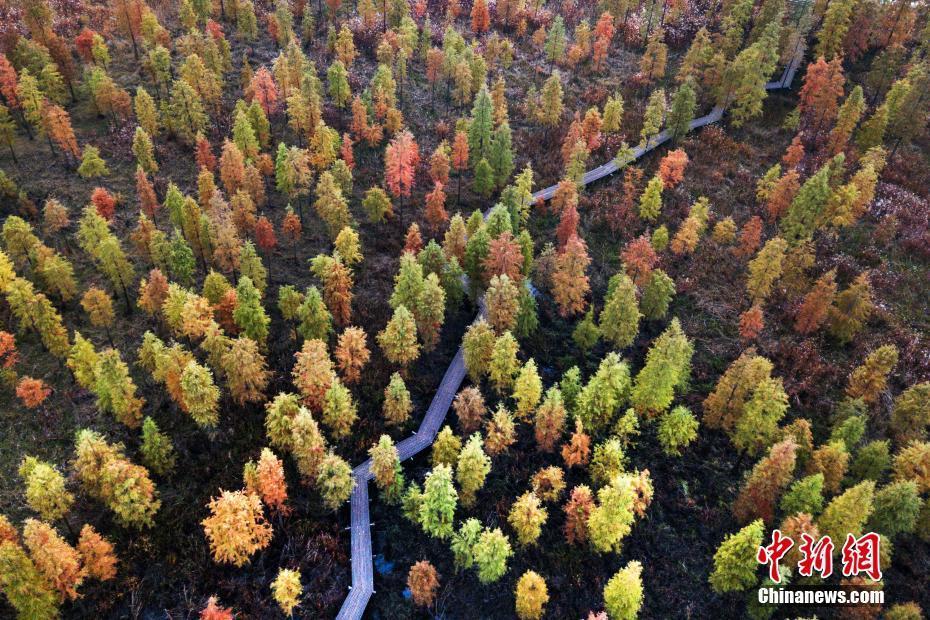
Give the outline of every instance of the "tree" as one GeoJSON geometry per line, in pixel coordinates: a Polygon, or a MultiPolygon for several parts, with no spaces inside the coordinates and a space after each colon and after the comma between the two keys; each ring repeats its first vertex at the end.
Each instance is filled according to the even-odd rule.
{"type": "Polygon", "coordinates": [[[681,454],[681,448],[687,446],[697,438],[697,431],[699,423],[690,410],[683,406],[677,406],[659,419],[658,438],[664,452],[669,455],[676,456],[681,454]]]}
{"type": "Polygon", "coordinates": [[[640,63],[640,72],[647,82],[652,82],[665,77],[668,50],[664,40],[665,34],[663,28],[658,28],[649,35],[647,45],[640,63]]]}
{"type": "Polygon", "coordinates": [[[330,236],[334,239],[342,229],[350,224],[351,218],[347,202],[341,189],[330,171],[326,171],[321,174],[315,190],[316,196],[314,207],[321,218],[326,223],[330,236]]]}
{"type": "Polygon", "coordinates": [[[541,529],[548,517],[548,511],[541,504],[538,497],[532,492],[527,492],[517,499],[512,506],[508,516],[508,521],[517,533],[518,542],[522,545],[532,545],[536,543],[541,533],[541,529]]]}
{"type": "Polygon", "coordinates": [[[301,575],[299,571],[281,568],[271,585],[273,597],[285,615],[291,616],[295,607],[298,606],[303,590],[301,583],[301,575]]]}
{"type": "Polygon", "coordinates": [[[585,307],[585,297],[590,289],[588,278],[585,272],[590,262],[585,242],[576,235],[572,235],[556,259],[556,267],[552,277],[553,293],[561,315],[565,317],[580,313],[585,307]]]}
{"type": "Polygon", "coordinates": [[[694,118],[694,114],[696,103],[696,95],[693,83],[689,80],[683,83],[676,91],[672,98],[671,104],[666,124],[672,139],[677,141],[684,137],[690,130],[690,123],[694,118]]]}
{"type": "Polygon", "coordinates": [[[561,15],[556,15],[546,35],[544,48],[547,59],[551,65],[556,62],[563,62],[566,45],[566,35],[564,21],[561,15]]]}
{"type": "Polygon", "coordinates": [[[664,184],[661,177],[657,175],[649,181],[645,190],[640,198],[639,209],[639,216],[653,223],[661,213],[662,203],[662,192],[664,188],[664,184]]]}
{"type": "Polygon", "coordinates": [[[261,498],[263,503],[273,511],[285,514],[289,511],[285,504],[287,497],[287,488],[282,461],[268,448],[262,448],[258,462],[250,461],[245,464],[243,477],[247,491],[257,495],[261,498]]]}
{"type": "Polygon", "coordinates": [[[472,5],[471,16],[471,24],[472,32],[476,35],[480,35],[488,30],[490,26],[490,17],[486,0],[478,0],[472,5]]]}
{"type": "Polygon", "coordinates": [[[536,411],[534,423],[534,435],[539,449],[548,452],[552,451],[564,432],[566,412],[560,389],[554,386],[548,389],[542,403],[536,411]]]}
{"type": "Polygon", "coordinates": [[[914,531],[921,506],[921,502],[915,481],[898,481],[879,489],[875,495],[873,505],[873,511],[866,527],[870,531],[875,531],[890,538],[900,533],[909,533],[914,531]]]}
{"type": "Polygon", "coordinates": [[[912,480],[916,482],[920,493],[924,493],[930,489],[930,478],[928,474],[930,463],[930,442],[920,442],[915,440],[906,445],[895,457],[893,465],[893,476],[896,481],[905,480],[912,480]]]}
{"type": "Polygon", "coordinates": [[[418,358],[420,353],[420,347],[417,341],[417,328],[412,313],[403,305],[399,305],[395,309],[391,319],[382,331],[378,333],[377,340],[389,361],[405,367],[418,358]]]}
{"type": "Polygon", "coordinates": [[[400,374],[396,372],[391,375],[389,383],[384,392],[385,399],[383,407],[383,413],[387,424],[398,425],[402,424],[408,420],[412,409],[410,394],[400,374]]]}
{"type": "Polygon", "coordinates": [[[150,527],[161,503],[154,485],[151,481],[145,468],[134,464],[124,457],[122,444],[108,444],[101,435],[83,428],[76,435],[76,457],[74,465],[78,477],[89,494],[102,501],[114,512],[116,520],[122,525],[135,528],[150,527]]]}
{"type": "Polygon", "coordinates": [[[59,597],[45,576],[36,566],[26,553],[15,541],[3,540],[0,544],[0,586],[10,604],[22,618],[54,618],[58,616],[59,597]]]}
{"type": "Polygon", "coordinates": [[[757,463],[742,488],[733,506],[734,513],[740,522],[746,522],[758,518],[770,524],[774,517],[774,510],[780,495],[791,481],[795,466],[797,445],[791,437],[772,446],[767,456],[757,463]]]}
{"type": "Polygon", "coordinates": [[[143,420],[142,429],[142,442],[140,450],[144,464],[157,475],[166,476],[174,469],[176,461],[176,454],[170,438],[159,430],[157,425],[151,417],[147,417],[143,420]]]}
{"type": "Polygon", "coordinates": [[[779,237],[772,237],[763,247],[748,265],[747,290],[753,302],[757,303],[764,302],[771,292],[776,281],[781,277],[785,255],[788,245],[786,241],[779,237]]]}
{"type": "Polygon", "coordinates": [[[482,438],[480,433],[474,433],[468,440],[458,455],[456,466],[456,479],[459,484],[462,505],[468,507],[474,504],[476,492],[483,487],[487,475],[491,469],[491,460],[485,453],[482,446],[482,438]]]}
{"type": "Polygon", "coordinates": [[[639,310],[636,299],[636,288],[629,276],[623,273],[613,275],[608,285],[608,290],[599,322],[601,335],[618,349],[622,349],[632,344],[639,330],[639,321],[642,315],[639,310]]]}
{"type": "Polygon", "coordinates": [[[676,291],[674,280],[660,269],[652,270],[648,281],[643,289],[639,307],[644,317],[650,320],[657,320],[662,318],[667,314],[670,301],[676,291]]]}
{"type": "Polygon", "coordinates": [[[447,539],[452,535],[454,514],[457,502],[458,495],[452,483],[452,469],[448,465],[440,464],[435,466],[427,475],[424,483],[423,496],[419,511],[419,523],[427,534],[442,539],[447,539]]]}
{"type": "Polygon", "coordinates": [[[814,332],[826,321],[829,310],[833,303],[837,289],[835,278],[836,270],[830,270],[818,279],[814,285],[804,298],[797,312],[794,328],[799,334],[806,335],[814,332]]]}
{"type": "MultiPolygon", "coordinates": [[[[816,229],[822,224],[821,219],[832,193],[830,182],[832,167],[829,163],[820,168],[817,172],[806,180],[799,190],[780,222],[780,228],[786,240],[793,243],[809,239],[816,229]]],[[[841,153],[837,158],[843,158],[841,153]]]]}
{"type": "Polygon", "coordinates": [[[506,331],[495,340],[488,367],[490,380],[499,394],[505,390],[513,387],[514,377],[519,370],[519,363],[517,356],[519,346],[511,332],[506,331]]]}
{"type": "Polygon", "coordinates": [[[357,409],[350,391],[336,377],[325,394],[322,415],[322,420],[331,431],[334,437],[341,438],[348,435],[357,417],[357,409]]]}
{"type": "Polygon", "coordinates": [[[875,403],[887,386],[887,377],[897,363],[898,359],[898,350],[893,344],[881,346],[869,354],[861,365],[850,374],[849,383],[846,389],[846,395],[853,399],[860,398],[870,404],[875,403]]]}
{"type": "Polygon", "coordinates": [[[873,509],[873,503],[875,484],[872,480],[867,480],[859,483],[833,499],[827,506],[816,522],[821,535],[826,535],[837,541],[845,540],[848,533],[857,537],[861,535],[868,519],[873,509]]]}
{"type": "Polygon", "coordinates": [[[542,396],[542,383],[537,370],[535,361],[531,357],[523,366],[515,379],[513,397],[517,405],[516,410],[516,414],[519,419],[526,419],[536,408],[542,396]]]}
{"type": "Polygon", "coordinates": [[[96,146],[86,145],[83,151],[80,165],[77,171],[82,178],[94,178],[111,174],[105,162],[100,156],[99,150],[96,146]]]}
{"type": "Polygon", "coordinates": [[[210,516],[203,520],[202,524],[216,563],[227,563],[239,566],[246,564],[254,553],[268,546],[272,536],[272,527],[264,518],[261,501],[257,495],[241,491],[221,491],[220,496],[212,498],[208,505],[210,516]]]}
{"type": "Polygon", "coordinates": [[[126,364],[122,361],[119,351],[112,349],[108,349],[100,353],[93,370],[94,380],[93,391],[97,397],[97,406],[104,412],[112,413],[117,420],[131,428],[138,428],[142,420],[141,410],[145,403],[144,399],[136,395],[136,387],[128,371],[126,364]]]}
{"type": "Polygon", "coordinates": [[[401,499],[404,483],[401,466],[396,447],[388,435],[382,435],[379,440],[369,451],[371,459],[370,470],[380,491],[384,494],[385,499],[390,503],[395,503],[401,499]]]}
{"type": "Polygon", "coordinates": [[[454,466],[462,447],[462,443],[460,438],[454,434],[450,427],[446,424],[437,435],[433,443],[431,454],[431,459],[434,466],[440,464],[454,466]]]}
{"type": "Polygon", "coordinates": [[[28,455],[22,461],[19,467],[18,474],[24,479],[26,501],[31,509],[38,513],[43,520],[53,522],[66,515],[74,501],[74,496],[67,491],[64,478],[53,465],[28,455]]]}
{"type": "Polygon", "coordinates": [[[903,441],[910,439],[919,440],[924,438],[926,434],[926,427],[930,425],[930,382],[922,382],[909,387],[894,399],[890,422],[890,426],[896,437],[903,441]]]}
{"type": "Polygon", "coordinates": [[[604,588],[604,603],[610,618],[620,620],[634,620],[638,617],[643,599],[643,591],[641,575],[642,565],[636,561],[632,561],[613,575],[604,588]]]}
{"type": "Polygon", "coordinates": [[[496,456],[505,452],[516,440],[516,433],[515,424],[511,412],[502,405],[504,404],[499,404],[498,407],[487,424],[487,436],[485,442],[485,450],[492,456],[496,456]]]}
{"type": "Polygon", "coordinates": [[[486,85],[482,87],[476,95],[471,113],[471,118],[468,128],[468,151],[471,164],[475,166],[480,160],[490,158],[492,143],[492,133],[494,129],[493,106],[491,98],[486,85]]]}
{"type": "Polygon", "coordinates": [[[506,274],[491,277],[485,299],[487,309],[488,321],[498,334],[510,330],[515,326],[519,308],[519,301],[520,291],[506,274]]]}
{"type": "Polygon", "coordinates": [[[479,581],[484,584],[492,583],[500,579],[507,570],[507,561],[513,553],[508,537],[498,528],[491,530],[486,528],[482,532],[473,546],[472,552],[477,569],[479,581]]]}
{"type": "Polygon", "coordinates": [[[338,343],[335,352],[336,361],[346,383],[354,383],[359,380],[361,371],[371,356],[367,346],[367,338],[363,329],[356,327],[347,327],[339,337],[338,343]]]}
{"type": "Polygon", "coordinates": [[[208,118],[204,110],[201,97],[187,81],[182,79],[177,79],[172,84],[171,93],[167,109],[167,122],[172,132],[188,143],[193,143],[198,133],[203,133],[206,129],[208,118]]]}
{"type": "Polygon", "coordinates": [[[436,569],[427,560],[421,560],[412,565],[408,574],[407,581],[407,587],[410,589],[413,600],[416,605],[424,607],[430,607],[435,600],[437,590],[440,585],[436,569]]]}
{"type": "Polygon", "coordinates": [[[469,376],[476,383],[488,372],[496,341],[493,330],[482,316],[467,328],[462,340],[464,363],[469,376]]]}
{"type": "Polygon", "coordinates": [[[81,530],[77,546],[77,550],[80,555],[84,570],[89,577],[104,581],[112,580],[116,575],[116,565],[118,561],[113,550],[113,546],[109,541],[98,534],[91,525],[85,524],[81,530]]]}
{"type": "Polygon", "coordinates": [[[814,52],[819,56],[824,57],[828,60],[832,60],[836,56],[841,55],[843,48],[843,42],[850,25],[855,4],[846,0],[835,0],[827,5],[821,26],[816,36],[818,42],[814,52]]]}
{"type": "Polygon", "coordinates": [[[838,101],[843,93],[843,87],[845,80],[839,58],[835,58],[828,64],[822,56],[808,65],[804,79],[804,84],[799,94],[799,109],[815,132],[819,131],[824,122],[831,123],[837,115],[838,101]]]}
{"type": "Polygon", "coordinates": [[[403,204],[403,198],[409,196],[415,181],[415,169],[419,162],[419,150],[413,136],[408,130],[404,130],[395,136],[385,149],[385,182],[392,195],[396,198],[401,198],[401,207],[403,204]]]}
{"type": "Polygon", "coordinates": [[[848,288],[837,295],[828,312],[827,319],[828,332],[843,343],[847,342],[864,327],[865,323],[871,314],[873,307],[871,296],[871,288],[868,273],[863,271],[848,288]]]}
{"type": "MultiPolygon", "coordinates": [[[[561,122],[563,111],[563,94],[561,82],[561,77],[558,71],[553,71],[551,75],[544,84],[541,94],[540,118],[544,126],[548,128],[554,127],[561,122]]],[[[560,16],[557,16],[555,20],[560,21],[560,16]]]]}
{"type": "Polygon", "coordinates": [[[648,147],[651,139],[659,133],[665,120],[667,106],[665,90],[660,88],[653,91],[648,100],[643,119],[643,125],[640,133],[641,145],[648,147]]]}
{"type": "Polygon", "coordinates": [[[569,544],[582,543],[587,539],[587,525],[590,514],[594,507],[594,500],[590,488],[585,485],[580,485],[573,488],[569,499],[562,508],[566,516],[564,528],[564,533],[569,544]]]}
{"type": "Polygon", "coordinates": [[[620,550],[623,540],[629,533],[636,516],[636,504],[638,500],[637,480],[632,474],[621,473],[617,475],[597,493],[598,501],[591,511],[587,524],[590,540],[595,550],[600,553],[615,552],[620,550]]]}
{"type": "Polygon", "coordinates": [[[355,486],[355,479],[353,475],[351,466],[342,458],[331,451],[326,453],[319,465],[319,473],[316,480],[319,489],[323,498],[325,507],[331,511],[335,511],[348,500],[355,486]]]}
{"type": "Polygon", "coordinates": [[[326,345],[322,340],[314,339],[309,339],[304,341],[301,351],[295,354],[296,362],[292,372],[294,383],[300,391],[305,405],[313,411],[322,411],[325,395],[335,379],[331,361],[326,349],[326,345]]]}
{"type": "Polygon", "coordinates": [[[710,585],[714,591],[720,593],[746,590],[757,583],[756,570],[757,566],[756,555],[763,539],[763,521],[759,519],[747,525],[734,534],[729,534],[719,546],[714,556],[714,568],[709,578],[710,585]]]}
{"type": "Polygon", "coordinates": [[[637,376],[630,395],[631,401],[637,412],[655,414],[664,412],[672,402],[674,391],[682,386],[687,379],[690,372],[690,363],[693,352],[693,345],[681,329],[677,318],[672,320],[670,325],[654,342],[647,355],[645,364],[637,376]]]}

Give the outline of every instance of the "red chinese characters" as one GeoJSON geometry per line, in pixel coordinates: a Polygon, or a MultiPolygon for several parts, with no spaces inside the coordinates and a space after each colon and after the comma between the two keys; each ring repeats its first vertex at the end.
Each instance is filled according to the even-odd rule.
{"type": "MultiPolygon", "coordinates": [[[[858,537],[849,533],[841,551],[842,573],[843,577],[852,577],[864,574],[876,582],[882,578],[880,563],[880,537],[875,533],[868,533],[858,537]]],[[[807,533],[802,533],[799,548],[801,558],[797,563],[799,576],[809,577],[817,573],[821,578],[826,579],[833,574],[833,553],[835,546],[829,535],[816,540],[807,533]]],[[[794,545],[794,541],[776,529],[772,534],[772,542],[768,545],[759,547],[757,553],[757,562],[768,565],[770,579],[777,584],[781,582],[779,562],[794,545]]]]}

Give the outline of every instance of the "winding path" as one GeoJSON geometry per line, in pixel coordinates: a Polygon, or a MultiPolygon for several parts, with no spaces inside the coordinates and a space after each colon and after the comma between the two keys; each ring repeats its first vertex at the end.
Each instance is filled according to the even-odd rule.
{"type": "MultiPolygon", "coordinates": [[[[369,506],[368,483],[372,478],[369,458],[354,468],[353,473],[355,484],[351,497],[351,564],[352,584],[336,620],[360,620],[371,596],[374,592],[370,513],[369,506]]],[[[460,346],[448,367],[418,430],[411,436],[398,443],[396,447],[401,461],[408,459],[431,445],[441,426],[466,373],[463,356],[463,350],[460,346]]],[[[803,58],[804,50],[800,45],[779,80],[767,83],[766,90],[776,90],[789,88],[803,58]]],[[[583,184],[588,185],[619,170],[617,163],[612,160],[583,174],[583,184]]],[[[632,153],[632,160],[636,160],[669,140],[671,135],[664,129],[645,146],[637,146],[632,153]]],[[[721,106],[716,106],[706,115],[691,121],[689,128],[693,130],[721,120],[724,110],[721,106]]],[[[549,200],[558,186],[554,185],[534,193],[532,198],[549,200]]],[[[484,316],[485,309],[481,299],[479,317],[484,316]]]]}

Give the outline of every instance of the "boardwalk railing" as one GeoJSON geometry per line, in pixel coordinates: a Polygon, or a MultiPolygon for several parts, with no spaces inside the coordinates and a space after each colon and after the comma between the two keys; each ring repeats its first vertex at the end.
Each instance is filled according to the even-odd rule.
{"type": "MultiPolygon", "coordinates": [[[[372,550],[369,506],[368,483],[372,478],[369,459],[354,468],[353,473],[355,484],[350,500],[351,508],[351,563],[352,584],[336,620],[360,620],[371,596],[374,592],[372,550]]],[[[462,348],[460,347],[447,369],[418,430],[411,436],[396,445],[401,462],[410,458],[431,445],[441,426],[466,373],[462,348]]],[[[794,56],[778,80],[765,84],[766,91],[789,88],[803,58],[804,50],[799,45],[794,56]]],[[[583,184],[587,185],[612,174],[621,168],[614,159],[583,174],[583,184]]],[[[630,161],[634,161],[668,141],[671,135],[664,129],[646,144],[633,149],[630,161]]],[[[689,127],[693,130],[721,120],[725,109],[717,105],[706,115],[691,121],[689,127]]],[[[551,199],[558,185],[554,185],[532,194],[534,199],[551,199]]],[[[484,314],[483,299],[479,316],[484,314]]]]}

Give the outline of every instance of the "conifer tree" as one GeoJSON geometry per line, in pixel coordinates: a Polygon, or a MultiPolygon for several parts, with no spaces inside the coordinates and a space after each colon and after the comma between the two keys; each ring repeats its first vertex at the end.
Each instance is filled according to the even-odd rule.
{"type": "Polygon", "coordinates": [[[689,409],[683,406],[677,406],[660,418],[658,432],[658,438],[664,452],[669,455],[676,456],[681,455],[681,449],[694,441],[697,437],[698,422],[689,409]]]}
{"type": "Polygon", "coordinates": [[[477,570],[479,581],[484,584],[492,583],[499,580],[507,571],[507,562],[513,553],[508,537],[498,528],[491,530],[486,528],[481,533],[472,548],[472,552],[477,570]]]}
{"type": "Polygon", "coordinates": [[[869,404],[875,403],[886,388],[888,375],[894,368],[898,360],[898,351],[894,345],[883,345],[869,354],[861,365],[850,374],[849,383],[846,389],[846,395],[853,399],[860,398],[869,404]]]}
{"type": "Polygon", "coordinates": [[[527,492],[517,499],[512,506],[508,516],[508,521],[517,533],[518,542],[522,545],[532,545],[536,543],[541,533],[541,529],[548,517],[548,512],[541,504],[538,497],[532,492],[527,492]]]}
{"type": "Polygon", "coordinates": [[[847,534],[852,534],[857,537],[861,535],[868,519],[872,512],[875,484],[872,480],[867,480],[859,483],[833,499],[827,506],[816,522],[821,535],[827,535],[836,541],[845,541],[847,534]]]}
{"type": "Polygon", "coordinates": [[[757,583],[756,570],[758,564],[756,560],[757,551],[763,540],[763,523],[760,518],[747,525],[737,532],[727,536],[717,549],[714,558],[714,568],[709,578],[711,588],[716,592],[720,593],[746,590],[757,583]]]}
{"type": "Polygon", "coordinates": [[[483,317],[481,317],[467,328],[462,341],[464,361],[466,369],[472,381],[477,383],[488,372],[496,341],[493,330],[483,317]]]}
{"type": "Polygon", "coordinates": [[[330,451],[323,458],[319,465],[319,473],[316,480],[326,508],[333,512],[349,499],[355,484],[351,466],[342,458],[330,451]]]}
{"type": "Polygon", "coordinates": [[[272,536],[272,527],[264,518],[261,501],[257,495],[241,491],[221,491],[221,495],[210,500],[208,507],[211,515],[202,521],[204,531],[210,545],[214,560],[218,563],[227,563],[239,566],[246,564],[254,553],[268,546],[272,536]]]}
{"type": "Polygon", "coordinates": [[[474,433],[465,443],[457,458],[456,467],[456,477],[460,490],[460,498],[463,506],[468,507],[474,505],[476,493],[483,487],[485,479],[491,468],[491,459],[484,453],[481,433],[474,433]]]}
{"type": "Polygon", "coordinates": [[[654,342],[647,355],[645,365],[637,376],[630,395],[631,401],[638,412],[654,415],[665,411],[672,402],[674,391],[680,388],[687,380],[690,373],[690,364],[694,346],[683,332],[676,317],[670,325],[654,342]]]}
{"type": "Polygon", "coordinates": [[[380,491],[384,494],[385,499],[392,504],[399,501],[404,488],[404,484],[401,466],[396,447],[388,435],[382,435],[379,440],[369,451],[371,459],[370,470],[380,491]]]}
{"type": "Polygon", "coordinates": [[[433,443],[431,454],[431,459],[434,466],[440,464],[454,466],[462,447],[462,443],[460,438],[454,434],[450,427],[446,424],[437,435],[433,443]]]}
{"type": "Polygon", "coordinates": [[[43,520],[53,522],[66,515],[74,501],[74,497],[66,488],[65,479],[52,464],[40,460],[32,456],[27,456],[21,463],[18,470],[19,475],[24,479],[26,501],[31,509],[38,513],[43,520]]]}
{"type": "Polygon", "coordinates": [[[634,620],[638,617],[643,599],[643,591],[641,575],[642,565],[636,561],[632,561],[613,575],[604,588],[603,592],[605,605],[610,618],[620,620],[634,620]]]}
{"type": "Polygon", "coordinates": [[[101,435],[83,428],[76,435],[76,457],[74,465],[78,477],[89,494],[106,504],[115,514],[116,520],[122,525],[135,528],[150,527],[161,504],[157,492],[145,468],[134,464],[124,457],[122,444],[108,444],[101,435]]]}
{"type": "Polygon", "coordinates": [[[639,322],[641,315],[636,300],[636,288],[629,276],[623,273],[613,275],[608,285],[608,292],[605,298],[604,308],[600,316],[600,334],[618,349],[622,349],[632,344],[639,330],[639,322]]]}
{"type": "Polygon", "coordinates": [[[386,422],[393,425],[401,425],[409,419],[412,408],[411,398],[409,393],[400,374],[396,372],[391,375],[389,383],[384,392],[385,398],[383,408],[383,412],[386,422]]]}
{"type": "Polygon", "coordinates": [[[863,271],[848,288],[837,295],[828,312],[827,321],[828,332],[843,343],[848,342],[863,328],[873,309],[871,290],[868,273],[863,271]]]}
{"type": "Polygon", "coordinates": [[[419,511],[419,523],[427,534],[442,539],[448,539],[453,533],[453,522],[458,496],[452,482],[452,469],[448,465],[438,464],[427,475],[424,485],[422,502],[419,511]]]}
{"type": "Polygon", "coordinates": [[[408,574],[407,581],[407,587],[410,589],[412,598],[415,604],[422,607],[431,607],[436,597],[436,591],[440,585],[436,569],[427,560],[422,560],[415,563],[411,568],[408,574]]]}
{"type": "Polygon", "coordinates": [[[769,240],[752,260],[748,263],[747,290],[753,302],[758,303],[764,302],[772,292],[774,285],[782,274],[785,255],[788,245],[786,241],[778,236],[769,240]]]}
{"type": "Polygon", "coordinates": [[[388,360],[405,367],[418,358],[420,353],[420,346],[417,341],[417,327],[412,315],[405,305],[398,305],[395,309],[392,317],[384,329],[378,333],[377,339],[388,360]]]}
{"type": "Polygon", "coordinates": [[[142,429],[142,443],[140,449],[143,462],[154,473],[164,477],[173,471],[176,461],[175,449],[169,437],[160,431],[155,421],[151,417],[147,417],[143,420],[142,429]]]}
{"type": "Polygon", "coordinates": [[[537,620],[543,617],[545,606],[549,599],[547,588],[545,580],[537,573],[528,569],[517,582],[515,607],[517,615],[520,620],[537,620]]]}

